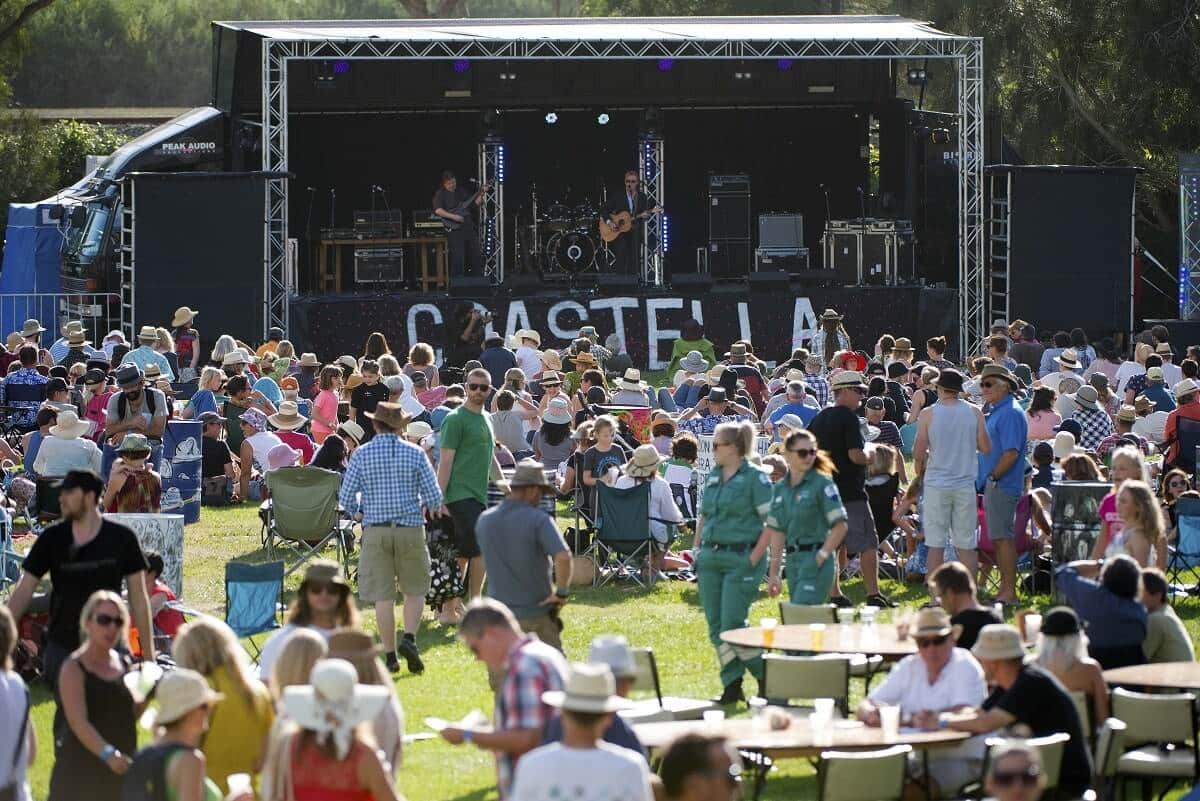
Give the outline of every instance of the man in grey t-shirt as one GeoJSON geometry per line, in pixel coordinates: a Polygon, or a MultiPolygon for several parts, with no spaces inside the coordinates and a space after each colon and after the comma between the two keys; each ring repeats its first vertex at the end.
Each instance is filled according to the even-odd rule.
{"type": "Polygon", "coordinates": [[[561,650],[559,610],[567,601],[572,569],[571,554],[552,517],[539,506],[543,493],[553,491],[542,464],[533,460],[522,460],[509,483],[509,496],[498,506],[485,511],[478,519],[476,532],[487,575],[487,594],[509,607],[524,632],[537,635],[543,642],[561,650]],[[549,567],[553,560],[553,584],[549,567]]]}

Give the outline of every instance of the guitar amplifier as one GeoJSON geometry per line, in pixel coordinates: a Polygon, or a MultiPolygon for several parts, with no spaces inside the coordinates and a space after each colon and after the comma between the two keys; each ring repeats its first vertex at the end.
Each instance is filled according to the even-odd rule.
{"type": "Polygon", "coordinates": [[[403,235],[402,212],[398,210],[371,211],[361,210],[353,212],[355,234],[361,238],[384,237],[399,237],[403,235]]]}
{"type": "Polygon", "coordinates": [[[798,273],[809,269],[809,250],[805,248],[759,248],[755,250],[755,272],[777,271],[792,274],[798,273]]]}
{"type": "Polygon", "coordinates": [[[763,213],[758,216],[758,245],[760,249],[795,249],[802,248],[804,243],[803,228],[803,215],[796,213],[763,213]]]}
{"type": "Polygon", "coordinates": [[[432,209],[414,210],[411,214],[411,229],[414,234],[419,233],[423,235],[437,234],[441,235],[445,233],[444,226],[441,219],[434,215],[432,209]]]}
{"type": "Polygon", "coordinates": [[[710,276],[715,280],[746,280],[750,273],[752,253],[751,241],[747,240],[714,240],[709,243],[707,262],[710,276]]]}
{"type": "Polygon", "coordinates": [[[712,174],[708,175],[708,188],[710,194],[749,194],[751,190],[750,176],[745,174],[719,175],[712,174]]]}
{"type": "Polygon", "coordinates": [[[359,283],[389,283],[403,281],[404,248],[355,248],[355,281],[359,283]]]}

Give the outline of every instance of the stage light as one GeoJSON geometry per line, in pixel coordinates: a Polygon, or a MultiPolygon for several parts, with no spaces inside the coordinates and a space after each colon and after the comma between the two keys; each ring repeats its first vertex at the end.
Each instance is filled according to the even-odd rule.
{"type": "Polygon", "coordinates": [[[753,76],[751,72],[745,71],[738,71],[734,73],[734,80],[750,80],[753,76]]]}
{"type": "Polygon", "coordinates": [[[496,175],[498,183],[503,184],[505,181],[505,174],[506,168],[505,164],[506,160],[505,155],[505,148],[502,144],[497,146],[497,154],[496,175]]]}
{"type": "Polygon", "coordinates": [[[781,71],[787,71],[791,69],[794,63],[792,59],[783,58],[776,61],[777,69],[781,71]]]}
{"type": "Polygon", "coordinates": [[[907,83],[911,86],[925,86],[928,82],[929,76],[927,70],[923,68],[910,68],[907,72],[907,83]]]}
{"type": "Polygon", "coordinates": [[[669,251],[670,237],[670,219],[668,214],[664,213],[661,216],[661,230],[663,250],[664,254],[669,251]]]}
{"type": "Polygon", "coordinates": [[[610,115],[606,112],[598,112],[596,119],[597,124],[602,126],[607,125],[610,121],[610,115]]]}
{"type": "Polygon", "coordinates": [[[339,75],[348,74],[350,70],[350,60],[338,60],[333,62],[332,69],[332,73],[335,75],[339,75]]]}
{"type": "Polygon", "coordinates": [[[657,67],[660,72],[670,72],[673,68],[673,59],[667,58],[657,60],[657,67]]]}
{"type": "Polygon", "coordinates": [[[931,131],[931,143],[938,145],[945,145],[950,143],[951,136],[949,130],[945,128],[936,128],[931,131]]]}
{"type": "Polygon", "coordinates": [[[556,112],[552,111],[546,114],[544,118],[545,122],[549,125],[555,125],[558,121],[558,116],[556,112]]]}
{"type": "Polygon", "coordinates": [[[502,81],[515,81],[517,78],[517,74],[514,72],[501,72],[499,75],[499,79],[502,81]]]}
{"type": "Polygon", "coordinates": [[[457,59],[453,61],[453,71],[457,74],[465,74],[470,68],[470,61],[463,59],[457,59]]]}

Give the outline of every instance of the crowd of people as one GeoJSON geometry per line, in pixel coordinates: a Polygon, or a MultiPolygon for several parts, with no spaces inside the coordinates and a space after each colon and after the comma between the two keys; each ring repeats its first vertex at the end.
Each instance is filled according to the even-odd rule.
{"type": "MultiPolygon", "coordinates": [[[[600,490],[647,487],[648,552],[638,578],[695,581],[723,690],[717,704],[746,702],[746,675],[763,682],[762,653],[725,644],[720,634],[743,625],[761,591],[795,604],[850,606],[840,582],[860,575],[868,606],[892,607],[879,578],[925,582],[931,598],[912,626],[920,652],[900,662],[856,710],[862,722],[879,726],[879,705],[900,705],[907,726],[985,734],[1019,726],[1032,735],[1068,733],[1059,786],[1078,793],[1092,786],[1092,766],[1083,742],[1110,711],[1101,670],[1151,661],[1194,660],[1194,649],[1171,605],[1165,570],[1180,498],[1190,497],[1200,430],[1200,352],[1176,364],[1165,328],[1140,333],[1124,359],[1111,339],[1091,345],[1084,331],[1057,332],[1045,346],[1031,323],[996,321],[982,355],[954,364],[943,337],[930,338],[920,359],[910,338],[882,335],[869,350],[855,350],[840,313],[827,308],[811,341],[771,365],[744,339],[720,355],[697,320],[686,320],[662,381],[646,381],[618,337],[585,325],[563,350],[551,349],[535,329],[494,336],[478,312],[465,307],[443,363],[427,342],[394,354],[384,334],[371,333],[360,356],[299,352],[278,328],[256,348],[224,334],[203,350],[194,310],[181,306],[166,329],[143,325],[133,346],[114,330],[95,348],[77,321],[63,324],[60,339],[42,348],[43,325],[28,320],[0,355],[0,400],[21,443],[1,446],[11,511],[28,519],[55,518],[34,540],[0,622],[0,648],[8,648],[44,577],[52,582],[48,630],[40,661],[57,703],[51,798],[394,798],[405,724],[392,675],[426,669],[417,640],[428,607],[486,667],[497,704],[491,727],[446,726],[442,738],[495,753],[501,798],[559,799],[591,776],[622,799],[730,797],[741,763],[721,739],[687,736],[667,749],[656,777],[633,730],[619,717],[634,674],[631,650],[620,634],[596,637],[587,662],[569,663],[562,652],[562,615],[596,522],[600,490]],[[338,506],[359,525],[353,574],[337,562],[311,558],[284,621],[253,665],[228,626],[207,617],[185,620],[164,582],[162,557],[144,552],[132,531],[100,513],[160,510],[162,437],[172,418],[201,423],[204,504],[269,503],[272,473],[287,469],[338,473],[338,506]],[[1092,558],[1054,566],[1056,584],[1071,605],[1045,613],[1033,660],[1004,613],[1051,553],[1051,483],[1108,480],[1092,558]],[[582,523],[564,533],[547,508],[567,500],[582,523]],[[147,705],[155,741],[139,750],[135,723],[147,705]],[[362,629],[358,602],[373,607],[379,640],[362,629]],[[146,667],[167,650],[175,664],[160,680],[146,667]],[[1090,714],[1082,721],[1071,692],[1087,695],[1090,714]],[[57,509],[44,507],[47,482],[57,490],[57,509]],[[976,588],[986,580],[997,589],[985,604],[976,588]]],[[[983,771],[983,740],[974,738],[930,762],[928,784],[953,792],[983,771]]],[[[1036,756],[1016,745],[990,761],[989,786],[1037,785],[1036,756]]],[[[36,748],[19,713],[0,737],[19,752],[8,781],[20,786],[36,748]]],[[[17,683],[0,674],[0,706],[18,702],[17,683]]]]}

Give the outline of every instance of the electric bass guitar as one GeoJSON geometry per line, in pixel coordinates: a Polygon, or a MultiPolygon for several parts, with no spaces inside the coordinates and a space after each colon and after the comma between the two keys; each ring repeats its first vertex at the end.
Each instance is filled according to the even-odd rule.
{"type": "MultiPolygon", "coordinates": [[[[451,213],[466,218],[470,211],[471,206],[475,203],[478,198],[490,188],[490,184],[482,184],[472,196],[461,204],[452,209],[447,210],[451,213]]],[[[445,231],[450,232],[462,228],[465,222],[461,223],[447,218],[441,218],[445,231]]]]}
{"type": "Polygon", "coordinates": [[[599,235],[604,242],[610,244],[633,229],[634,219],[643,220],[652,215],[663,212],[663,207],[657,206],[641,212],[635,216],[625,210],[620,211],[605,220],[601,220],[598,224],[599,235]]]}

